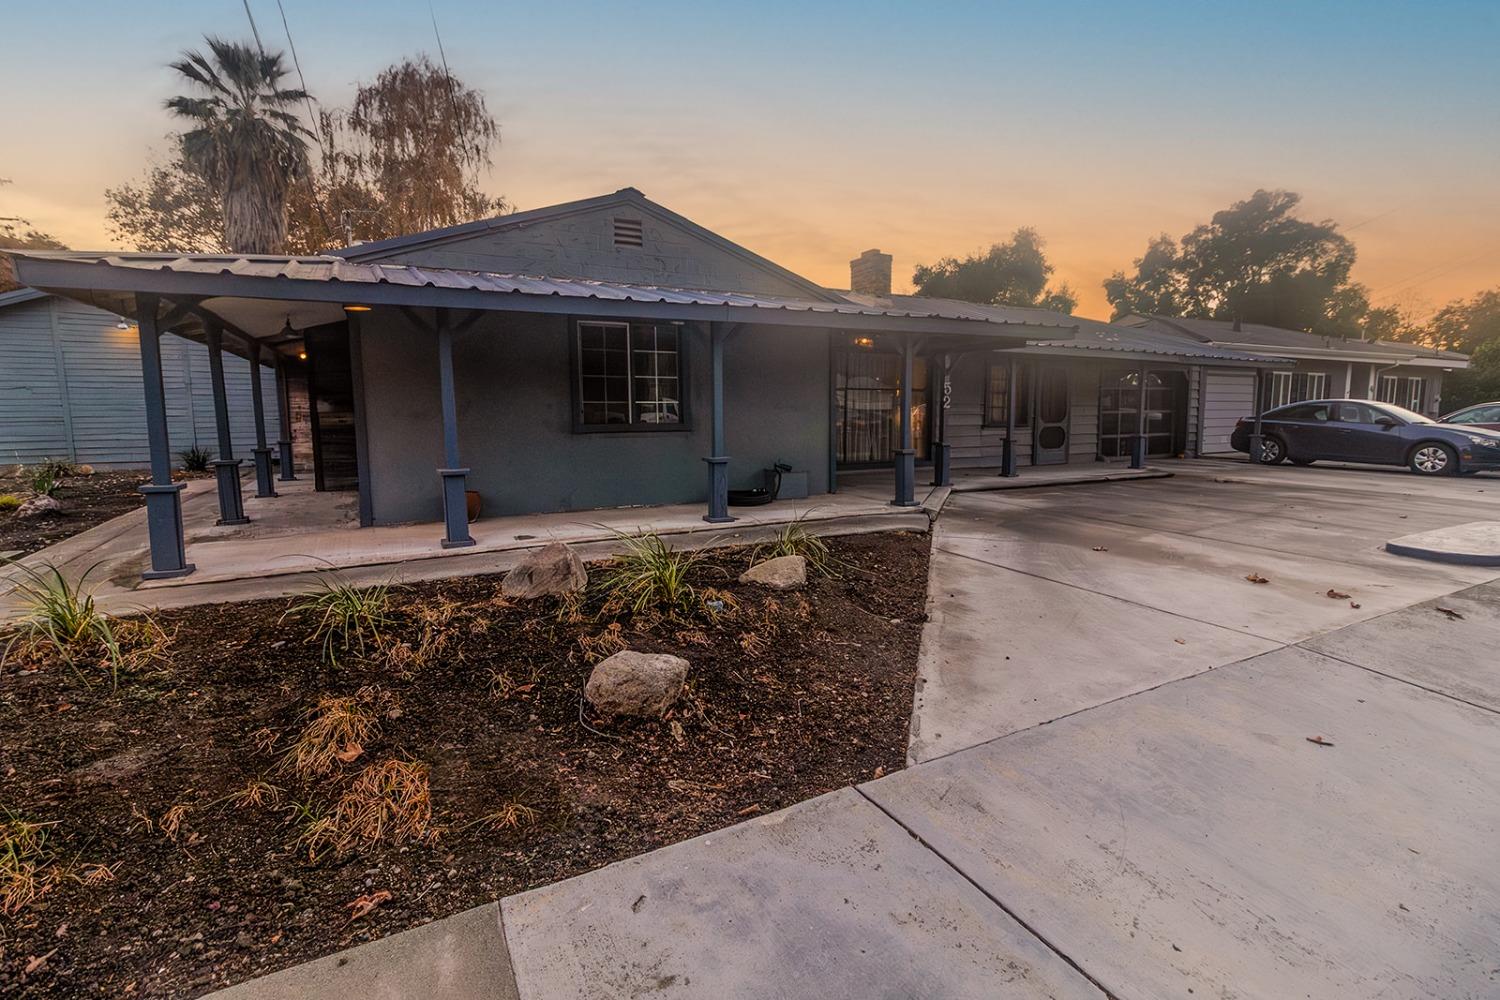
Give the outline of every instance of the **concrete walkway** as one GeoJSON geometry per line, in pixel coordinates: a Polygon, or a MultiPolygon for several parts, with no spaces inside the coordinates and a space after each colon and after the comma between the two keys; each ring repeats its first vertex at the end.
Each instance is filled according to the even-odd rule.
{"type": "Polygon", "coordinates": [[[954,500],[935,541],[932,625],[925,640],[916,767],[226,992],[231,999],[329,998],[808,997],[1388,997],[1450,999],[1500,996],[1500,865],[1496,865],[1500,760],[1500,585],[1475,581],[1463,567],[1427,567],[1380,551],[1392,521],[1434,524],[1498,502],[1470,480],[1426,483],[1244,468],[1229,483],[1211,462],[1164,483],[1107,485],[1068,492],[1066,505],[1034,492],[1018,505],[985,497],[954,500]],[[1336,585],[1359,589],[1354,598],[1325,596],[1336,585]]]}

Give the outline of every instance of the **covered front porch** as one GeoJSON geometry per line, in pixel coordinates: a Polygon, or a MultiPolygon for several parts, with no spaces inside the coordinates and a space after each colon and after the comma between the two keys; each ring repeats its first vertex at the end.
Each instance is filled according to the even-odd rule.
{"type": "MultiPolygon", "coordinates": [[[[550,537],[589,542],[645,527],[671,533],[736,524],[749,528],[791,520],[877,516],[921,507],[929,490],[917,480],[913,421],[913,373],[917,358],[1020,342],[1065,328],[857,305],[835,297],[817,301],[348,262],[332,258],[247,258],[18,253],[18,274],[32,285],[137,318],[152,461],[152,484],[145,487],[147,548],[138,568],[144,588],[168,590],[184,581],[228,581],[432,559],[450,552],[500,554],[550,537]],[[315,392],[314,435],[322,450],[313,486],[289,477],[275,484],[264,418],[257,421],[255,495],[246,497],[233,442],[222,434],[215,507],[186,509],[180,484],[172,483],[158,338],[168,330],[252,357],[307,357],[315,392]],[[882,495],[838,482],[829,360],[836,339],[877,336],[902,355],[899,437],[882,495]],[[771,506],[731,506],[732,476],[746,487],[785,455],[805,485],[771,506]],[[474,501],[495,513],[473,520],[474,501]],[[352,493],[320,492],[350,484],[352,493]]],[[[946,465],[940,462],[931,481],[946,483],[946,465]]]]}

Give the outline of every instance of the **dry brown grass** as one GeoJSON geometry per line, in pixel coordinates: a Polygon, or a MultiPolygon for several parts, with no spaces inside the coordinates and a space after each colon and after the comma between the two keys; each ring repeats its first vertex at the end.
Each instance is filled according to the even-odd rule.
{"type": "Polygon", "coordinates": [[[506,802],[499,808],[465,825],[464,829],[482,825],[492,830],[517,829],[523,826],[528,826],[536,822],[540,815],[538,810],[519,802],[506,802]]]}
{"type": "Polygon", "coordinates": [[[236,809],[261,808],[277,809],[281,806],[283,799],[283,789],[262,779],[253,779],[244,786],[229,795],[228,800],[236,809]]]}
{"type": "Polygon", "coordinates": [[[458,602],[445,598],[438,598],[434,602],[418,604],[414,614],[419,633],[413,642],[386,633],[379,637],[377,644],[387,665],[400,674],[409,675],[436,662],[447,655],[462,659],[462,651],[453,643],[459,624],[455,621],[464,606],[458,602]]]}
{"type": "Polygon", "coordinates": [[[305,714],[303,729],[295,741],[284,751],[278,770],[291,771],[305,781],[329,775],[339,763],[350,763],[363,754],[366,742],[380,733],[380,717],[399,710],[391,693],[374,686],[366,686],[351,696],[327,696],[320,698],[316,707],[305,714]]]}
{"type": "Polygon", "coordinates": [[[25,820],[18,814],[6,810],[0,813],[0,914],[14,916],[27,906],[42,898],[56,883],[60,875],[56,862],[56,852],[49,843],[50,831],[58,822],[34,822],[25,820]]]}
{"type": "Polygon", "coordinates": [[[157,827],[165,837],[175,842],[189,809],[186,804],[175,804],[164,813],[157,823],[157,827]]]}
{"type": "Polygon", "coordinates": [[[432,808],[427,765],[411,760],[390,759],[368,766],[354,779],[329,813],[321,815],[309,813],[298,840],[314,860],[330,851],[340,856],[358,848],[386,841],[400,843],[408,840],[425,841],[435,838],[436,830],[432,824],[432,808]]]}
{"type": "Polygon", "coordinates": [[[620,622],[613,622],[601,632],[592,636],[580,635],[577,641],[587,663],[593,664],[609,656],[628,648],[628,643],[624,636],[620,622]]]}
{"type": "Polygon", "coordinates": [[[506,671],[492,668],[489,673],[489,692],[492,697],[504,701],[518,694],[523,694],[533,689],[539,681],[539,670],[533,665],[529,665],[526,676],[519,680],[506,671]]]}
{"type": "Polygon", "coordinates": [[[117,870],[123,862],[117,862],[112,865],[108,865],[101,863],[91,863],[83,865],[79,870],[76,877],[79,882],[88,887],[97,887],[115,881],[117,876],[117,870]]]}

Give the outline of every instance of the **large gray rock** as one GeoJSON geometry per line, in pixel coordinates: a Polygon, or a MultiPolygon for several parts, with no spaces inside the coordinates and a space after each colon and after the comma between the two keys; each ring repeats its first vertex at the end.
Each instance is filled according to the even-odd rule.
{"type": "Polygon", "coordinates": [[[774,558],[755,564],[738,578],[741,584],[757,584],[776,590],[792,590],[805,586],[807,578],[807,568],[806,559],[799,555],[788,555],[774,558]]]}
{"type": "Polygon", "coordinates": [[[688,660],[669,654],[652,654],[626,650],[614,654],[594,666],[583,691],[591,704],[603,715],[628,715],[661,718],[680,696],[689,666],[688,660]]]}
{"type": "Polygon", "coordinates": [[[587,586],[588,575],[581,559],[566,543],[554,542],[529,554],[505,576],[502,585],[502,594],[507,597],[522,599],[533,599],[545,596],[557,596],[582,590],[587,586]]]}
{"type": "Polygon", "coordinates": [[[40,494],[25,501],[15,512],[18,518],[27,518],[59,514],[62,508],[61,503],[55,498],[40,494]]]}

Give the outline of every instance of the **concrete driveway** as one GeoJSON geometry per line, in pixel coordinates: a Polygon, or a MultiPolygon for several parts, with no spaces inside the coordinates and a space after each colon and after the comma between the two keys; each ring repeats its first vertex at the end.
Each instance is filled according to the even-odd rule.
{"type": "Polygon", "coordinates": [[[1379,551],[1385,537],[1500,514],[1500,484],[1465,479],[1430,482],[1367,473],[1186,463],[1174,480],[955,497],[937,524],[912,768],[228,992],[225,1000],[304,997],[521,998],[671,997],[1006,998],[1479,998],[1500,993],[1500,588],[1489,572],[1411,562],[1379,551]]]}

